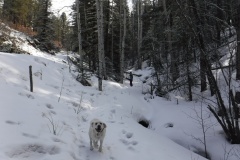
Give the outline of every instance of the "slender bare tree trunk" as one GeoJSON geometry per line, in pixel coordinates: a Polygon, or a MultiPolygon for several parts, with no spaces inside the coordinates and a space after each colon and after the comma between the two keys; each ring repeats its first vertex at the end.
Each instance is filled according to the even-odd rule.
{"type": "Polygon", "coordinates": [[[124,54],[125,49],[125,45],[126,33],[126,0],[123,0],[123,12],[124,10],[123,17],[124,15],[123,22],[123,28],[124,26],[123,30],[123,34],[122,43],[121,49],[122,53],[121,51],[121,56],[120,60],[121,66],[120,70],[121,74],[121,83],[123,83],[124,75],[124,56],[125,52],[124,54]]]}
{"type": "Polygon", "coordinates": [[[80,63],[79,61],[80,65],[80,69],[83,76],[83,58],[82,45],[82,41],[81,32],[82,32],[81,28],[80,13],[80,9],[79,11],[80,7],[80,0],[76,0],[77,2],[76,1],[77,7],[77,17],[78,31],[78,42],[79,48],[78,52],[80,56],[80,63]]]}
{"type": "MultiPolygon", "coordinates": [[[[172,83],[176,81],[179,76],[179,72],[177,64],[178,59],[178,55],[175,55],[177,54],[173,51],[172,42],[172,35],[171,31],[172,27],[172,19],[171,10],[166,9],[169,8],[166,3],[166,0],[162,0],[164,13],[167,21],[166,24],[167,24],[166,27],[167,34],[168,50],[168,54],[167,58],[168,56],[170,60],[170,68],[171,80],[173,81],[169,82],[169,83],[173,82],[172,83]]],[[[168,82],[170,77],[168,75],[168,82]]]]}
{"type": "MultiPolygon", "coordinates": [[[[224,0],[217,0],[217,4],[218,6],[217,11],[217,15],[216,15],[218,19],[223,20],[224,18],[223,2],[223,1],[224,0]]],[[[217,35],[216,39],[217,37],[217,45],[220,46],[221,44],[221,32],[222,28],[221,25],[222,27],[222,22],[218,21],[216,24],[217,35]]]]}
{"type": "Polygon", "coordinates": [[[121,71],[122,73],[122,62],[121,64],[122,60],[122,37],[123,39],[122,34],[122,24],[123,26],[122,19],[122,4],[123,0],[119,0],[119,58],[120,62],[119,65],[120,79],[120,83],[123,83],[122,75],[121,71]]]}
{"type": "Polygon", "coordinates": [[[142,18],[141,20],[142,13],[142,9],[143,11],[142,6],[142,0],[138,0],[138,12],[137,10],[138,14],[138,69],[141,69],[142,61],[141,53],[142,39],[142,18]]]}
{"type": "Polygon", "coordinates": [[[206,72],[206,60],[205,60],[206,58],[203,52],[205,52],[205,46],[203,37],[203,33],[200,27],[203,27],[203,23],[199,16],[197,9],[197,7],[195,1],[196,0],[191,0],[189,1],[191,6],[192,6],[193,13],[197,21],[196,23],[197,27],[197,35],[198,37],[200,50],[203,50],[200,53],[200,69],[201,85],[201,92],[202,92],[206,90],[207,90],[206,72]]]}
{"type": "Polygon", "coordinates": [[[111,40],[109,36],[110,34],[109,35],[110,29],[110,14],[111,10],[110,5],[110,0],[106,0],[102,2],[104,7],[103,12],[105,16],[103,18],[105,22],[103,26],[104,26],[104,70],[103,68],[104,72],[104,78],[106,81],[107,77],[107,74],[106,61],[105,57],[109,56],[110,51],[111,49],[110,44],[111,40]]]}
{"type": "MultiPolygon", "coordinates": [[[[114,62],[112,61],[114,61],[113,57],[114,45],[113,46],[114,42],[114,38],[113,33],[114,35],[113,28],[113,21],[111,24],[111,30],[112,34],[111,39],[111,71],[113,75],[113,71],[114,65],[113,66],[114,62]]],[[[113,13],[113,0],[112,2],[111,9],[111,13],[113,13]]],[[[112,20],[113,18],[113,14],[111,14],[112,16],[112,20]]]]}
{"type": "MultiPolygon", "coordinates": [[[[240,85],[240,0],[238,0],[237,15],[238,19],[237,17],[237,24],[235,28],[236,28],[237,34],[237,44],[236,61],[236,79],[239,85],[240,85]]],[[[235,101],[236,105],[234,105],[235,107],[234,106],[235,114],[235,123],[237,127],[236,126],[237,138],[238,142],[240,143],[240,136],[239,123],[238,119],[239,117],[239,113],[240,97],[240,86],[239,86],[236,91],[235,96],[235,101]]]]}
{"type": "MultiPolygon", "coordinates": [[[[167,33],[168,49],[168,53],[170,53],[172,50],[171,33],[170,30],[170,23],[168,22],[166,27],[167,33]]],[[[167,10],[166,1],[167,0],[162,0],[163,7],[165,16],[168,21],[170,21],[169,14],[167,10]]],[[[167,85],[170,84],[170,83],[169,78],[170,80],[169,73],[169,69],[168,71],[169,65],[168,60],[169,54],[167,56],[167,82],[168,80],[167,85]]],[[[170,65],[170,70],[171,72],[172,68],[170,65]]],[[[170,58],[171,60],[172,62],[172,58],[170,58]]],[[[168,86],[167,87],[168,89],[168,86]]]]}
{"type": "MultiPolygon", "coordinates": [[[[239,85],[240,83],[240,0],[238,0],[237,16],[238,18],[237,17],[237,22],[235,23],[237,23],[235,27],[237,32],[237,43],[238,41],[237,45],[236,60],[236,79],[238,82],[239,85]]],[[[240,88],[238,88],[237,92],[236,90],[235,99],[237,104],[239,105],[240,103],[240,88]]]]}
{"type": "Polygon", "coordinates": [[[102,8],[100,3],[102,3],[101,0],[96,0],[97,17],[98,34],[98,56],[99,60],[98,73],[98,83],[99,91],[102,91],[102,84],[103,68],[103,54],[104,50],[103,33],[103,25],[102,27],[103,23],[102,24],[103,20],[103,17],[102,8]]]}
{"type": "Polygon", "coordinates": [[[101,27],[101,48],[102,64],[102,76],[105,78],[103,79],[107,79],[106,68],[105,57],[104,42],[104,27],[103,12],[103,1],[100,0],[99,3],[100,1],[100,11],[101,27]]]}

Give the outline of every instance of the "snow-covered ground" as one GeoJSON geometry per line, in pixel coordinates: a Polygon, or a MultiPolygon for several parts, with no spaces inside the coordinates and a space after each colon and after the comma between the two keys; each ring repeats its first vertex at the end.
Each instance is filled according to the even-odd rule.
{"type": "MultiPolygon", "coordinates": [[[[97,78],[92,76],[90,81],[92,85],[91,87],[85,87],[75,80],[76,73],[70,71],[66,62],[66,53],[60,53],[54,56],[43,53],[36,49],[28,45],[23,41],[21,46],[30,52],[32,55],[24,55],[5,53],[0,53],[0,156],[0,160],[8,160],[12,159],[19,160],[125,160],[202,160],[206,159],[193,152],[197,152],[203,155],[204,146],[201,142],[203,141],[203,135],[199,117],[202,110],[205,127],[209,127],[206,133],[207,145],[208,152],[212,160],[238,160],[238,153],[239,145],[231,145],[225,140],[223,131],[201,101],[196,99],[194,102],[186,102],[182,97],[171,95],[171,100],[164,99],[156,96],[151,100],[151,96],[141,94],[146,87],[142,82],[151,72],[148,68],[132,72],[143,75],[139,77],[134,76],[133,87],[129,87],[129,82],[125,81],[121,84],[110,81],[103,81],[103,92],[98,91],[98,85],[97,78]],[[103,146],[103,152],[101,153],[96,149],[90,150],[88,134],[89,123],[93,118],[97,118],[103,121],[107,124],[107,131],[103,146]],[[32,66],[33,76],[33,92],[30,92],[29,69],[30,64],[32,66]],[[145,128],[137,122],[145,118],[151,122],[149,128],[145,128]]],[[[19,35],[15,33],[12,35],[19,35]]]]}
{"type": "Polygon", "coordinates": [[[70,73],[66,64],[62,62],[63,55],[57,55],[57,57],[50,56],[46,58],[28,55],[17,55],[4,53],[0,53],[0,95],[1,99],[0,118],[1,135],[0,138],[0,160],[15,159],[37,159],[45,160],[50,159],[88,159],[92,160],[96,159],[100,160],[113,159],[133,159],[144,160],[151,159],[178,160],[205,159],[184,148],[165,137],[163,133],[169,132],[170,133],[174,130],[175,134],[181,133],[184,129],[179,128],[175,118],[178,108],[185,109],[180,106],[175,106],[172,102],[168,102],[157,97],[153,100],[144,98],[141,92],[141,82],[138,78],[134,78],[134,86],[130,88],[128,82],[120,84],[104,80],[102,93],[98,90],[96,77],[91,79],[92,87],[84,87],[75,80],[74,76],[70,73]],[[90,151],[88,133],[89,123],[92,118],[99,118],[107,124],[107,133],[103,148],[103,152],[99,154],[98,150],[90,151]],[[138,120],[144,117],[154,122],[150,130],[138,124],[138,120]],[[29,65],[32,65],[34,90],[32,94],[29,90],[29,65]],[[174,125],[171,129],[164,126],[168,123],[173,123],[174,125]],[[53,125],[55,126],[56,135],[53,134],[53,125]],[[167,113],[167,108],[174,111],[167,113]],[[162,132],[162,135],[160,130],[167,130],[162,132]]]}

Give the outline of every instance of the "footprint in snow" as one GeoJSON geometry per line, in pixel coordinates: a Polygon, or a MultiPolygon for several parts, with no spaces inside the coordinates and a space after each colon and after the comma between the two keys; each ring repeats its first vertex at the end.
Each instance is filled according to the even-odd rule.
{"type": "Polygon", "coordinates": [[[46,107],[49,109],[54,109],[54,107],[50,104],[46,104],[46,107]]]}
{"type": "Polygon", "coordinates": [[[15,122],[10,120],[6,120],[8,121],[4,121],[8,124],[13,125],[20,125],[22,123],[18,122],[15,122]]]}
{"type": "Polygon", "coordinates": [[[7,151],[6,154],[8,157],[12,158],[21,159],[25,159],[27,157],[29,159],[34,159],[36,157],[42,157],[46,155],[55,155],[60,153],[60,148],[56,147],[58,146],[51,145],[53,146],[44,145],[36,143],[32,143],[34,144],[25,144],[17,146],[12,147],[11,150],[7,151]]]}
{"type": "Polygon", "coordinates": [[[117,113],[116,112],[116,109],[112,109],[111,112],[113,114],[117,113]]]}
{"type": "Polygon", "coordinates": [[[114,109],[113,108],[110,112],[110,114],[108,118],[110,121],[110,123],[115,123],[115,121],[113,120],[115,116],[116,110],[114,109]]]}
{"type": "Polygon", "coordinates": [[[50,111],[50,113],[55,115],[58,114],[54,111],[50,111]]]}
{"type": "Polygon", "coordinates": [[[130,132],[126,134],[126,137],[129,139],[133,137],[133,133],[130,133],[130,132]]]}
{"type": "MultiPolygon", "coordinates": [[[[125,138],[121,138],[120,140],[124,145],[129,146],[127,145],[133,145],[134,146],[138,144],[138,142],[134,140],[132,141],[130,141],[128,140],[132,138],[134,134],[130,132],[128,132],[124,130],[122,130],[122,134],[125,135],[125,138]]],[[[129,148],[130,150],[134,150],[135,149],[131,146],[129,148]]]]}
{"type": "Polygon", "coordinates": [[[25,93],[27,94],[23,93],[20,92],[19,94],[20,96],[24,96],[30,99],[34,99],[35,97],[33,95],[29,94],[25,93]]]}
{"type": "Polygon", "coordinates": [[[22,135],[29,138],[36,139],[38,137],[27,133],[22,133],[22,135]]]}
{"type": "Polygon", "coordinates": [[[139,143],[136,141],[132,141],[131,144],[133,145],[137,145],[139,143]]]}
{"type": "Polygon", "coordinates": [[[174,124],[170,122],[168,123],[167,123],[163,126],[166,128],[171,128],[175,125],[174,124]]]}

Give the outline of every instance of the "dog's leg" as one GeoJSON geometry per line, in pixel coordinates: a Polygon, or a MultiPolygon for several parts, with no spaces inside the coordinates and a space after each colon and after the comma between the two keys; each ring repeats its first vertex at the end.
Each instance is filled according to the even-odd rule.
{"type": "Polygon", "coordinates": [[[98,146],[98,141],[94,141],[94,147],[97,148],[98,146]]]}
{"type": "Polygon", "coordinates": [[[91,137],[90,140],[90,150],[93,150],[93,147],[92,142],[93,144],[91,137]]]}
{"type": "Polygon", "coordinates": [[[101,138],[100,143],[99,152],[102,152],[102,148],[103,140],[101,138]]]}

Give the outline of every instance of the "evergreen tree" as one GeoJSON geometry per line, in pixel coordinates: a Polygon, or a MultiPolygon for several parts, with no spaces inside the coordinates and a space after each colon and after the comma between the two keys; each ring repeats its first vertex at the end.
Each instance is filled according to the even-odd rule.
{"type": "MultiPolygon", "coordinates": [[[[98,44],[97,27],[96,8],[96,4],[95,0],[86,0],[84,1],[80,1],[80,8],[79,10],[81,15],[81,19],[82,39],[82,47],[85,53],[86,53],[84,57],[85,60],[88,61],[90,69],[97,71],[97,61],[98,63],[97,56],[97,48],[98,44]]],[[[73,9],[75,11],[73,15],[73,38],[75,41],[73,45],[73,49],[74,51],[78,51],[78,39],[77,37],[78,33],[77,16],[76,12],[77,14],[76,4],[74,4],[73,9]]]]}
{"type": "Polygon", "coordinates": [[[69,37],[71,33],[71,29],[70,24],[67,20],[67,17],[65,12],[64,12],[59,16],[58,14],[58,17],[54,15],[52,16],[51,17],[52,24],[53,28],[55,34],[53,34],[55,43],[59,44],[58,45],[58,47],[66,49],[66,48],[71,49],[69,48],[72,42],[70,38],[69,37]]]}
{"type": "Polygon", "coordinates": [[[38,0],[37,5],[38,3],[38,11],[36,15],[36,17],[34,21],[34,28],[37,32],[37,33],[36,37],[39,42],[39,48],[44,51],[48,52],[54,49],[55,49],[54,45],[52,41],[54,37],[51,35],[54,33],[52,24],[53,22],[50,17],[51,13],[50,11],[49,13],[49,9],[51,5],[51,0],[38,0]]]}
{"type": "Polygon", "coordinates": [[[65,43],[67,43],[66,38],[66,36],[68,33],[69,26],[68,28],[69,25],[67,21],[67,17],[65,12],[63,12],[60,17],[60,26],[61,40],[60,40],[63,46],[64,47],[65,47],[65,43]]]}
{"type": "Polygon", "coordinates": [[[34,10],[33,11],[34,0],[4,0],[3,7],[3,17],[7,18],[5,19],[12,22],[15,24],[18,24],[26,26],[26,27],[31,26],[32,17],[34,10]]]}

